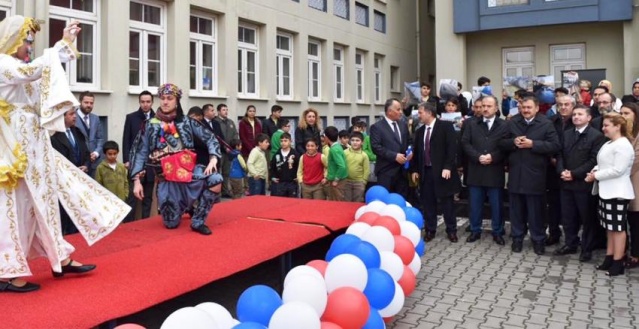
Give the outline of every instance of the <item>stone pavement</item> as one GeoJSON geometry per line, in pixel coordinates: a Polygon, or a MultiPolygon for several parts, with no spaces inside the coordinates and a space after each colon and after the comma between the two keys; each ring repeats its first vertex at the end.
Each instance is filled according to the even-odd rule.
{"type": "Polygon", "coordinates": [[[592,262],[580,263],[577,255],[561,256],[552,256],[555,247],[547,247],[545,256],[535,255],[529,240],[525,240],[523,253],[512,253],[510,249],[510,239],[506,237],[506,246],[499,246],[493,243],[490,233],[486,230],[491,224],[484,222],[484,233],[482,239],[474,243],[466,243],[462,225],[466,222],[460,219],[459,242],[455,244],[448,242],[442,224],[435,239],[428,243],[416,289],[411,296],[407,298],[403,309],[387,327],[396,329],[421,328],[626,328],[639,328],[639,270],[635,269],[621,276],[610,278],[594,268],[603,258],[605,251],[596,251],[592,262]]]}

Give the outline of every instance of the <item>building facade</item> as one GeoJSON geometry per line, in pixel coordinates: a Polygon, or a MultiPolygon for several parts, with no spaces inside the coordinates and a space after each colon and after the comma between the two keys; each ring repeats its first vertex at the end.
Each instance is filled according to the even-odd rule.
{"type": "MultiPolygon", "coordinates": [[[[632,84],[639,76],[639,62],[636,55],[639,51],[639,1],[635,0],[479,0],[475,1],[457,0],[435,0],[435,22],[436,64],[437,78],[455,78],[470,88],[481,75],[492,79],[493,91],[496,95],[501,95],[502,79],[506,76],[521,76],[554,75],[556,87],[561,84],[561,70],[582,70],[605,69],[606,78],[613,83],[613,93],[619,97],[631,93],[632,84]]],[[[599,81],[591,81],[595,86],[599,81]]]]}
{"type": "Polygon", "coordinates": [[[0,0],[0,18],[14,14],[31,16],[44,21],[43,30],[36,37],[37,54],[60,39],[63,27],[71,19],[80,19],[82,30],[76,42],[82,58],[66,67],[72,89],[76,94],[86,90],[93,92],[96,96],[94,113],[99,115],[108,128],[108,138],[120,142],[125,115],[138,108],[137,96],[142,90],[156,91],[158,85],[167,82],[175,83],[184,90],[183,108],[207,104],[228,104],[231,117],[242,117],[248,105],[256,105],[260,117],[269,116],[271,105],[278,104],[284,107],[283,116],[297,119],[303,110],[310,107],[318,109],[324,123],[348,128],[350,117],[357,116],[370,122],[382,111],[384,101],[390,97],[402,97],[404,81],[417,79],[416,4],[412,1],[382,0],[179,0],[0,0]]]}

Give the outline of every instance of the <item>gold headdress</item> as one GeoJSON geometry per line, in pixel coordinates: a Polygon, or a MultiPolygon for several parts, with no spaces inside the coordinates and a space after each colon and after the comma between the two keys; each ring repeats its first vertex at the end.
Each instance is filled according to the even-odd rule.
{"type": "Polygon", "coordinates": [[[24,41],[27,37],[30,31],[36,32],[40,31],[40,22],[34,18],[19,16],[12,16],[4,19],[0,24],[0,53],[11,55],[15,53],[19,47],[21,47],[24,41]]]}

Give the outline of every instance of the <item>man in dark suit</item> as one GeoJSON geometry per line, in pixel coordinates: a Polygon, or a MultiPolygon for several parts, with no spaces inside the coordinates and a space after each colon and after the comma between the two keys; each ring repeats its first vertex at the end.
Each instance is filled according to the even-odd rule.
{"type": "MultiPolygon", "coordinates": [[[[205,104],[202,108],[204,119],[202,122],[205,126],[207,128],[215,134],[215,136],[221,138],[223,141],[224,137],[221,128],[220,123],[216,120],[214,120],[216,116],[216,111],[215,107],[211,104],[205,104]]],[[[224,152],[224,148],[221,144],[221,151],[224,152]]]]}
{"type": "MultiPolygon", "coordinates": [[[[51,143],[53,148],[84,172],[87,173],[90,165],[90,156],[84,136],[80,130],[75,126],[76,118],[76,109],[71,109],[65,113],[64,119],[66,132],[57,132],[51,136],[51,143]]],[[[60,210],[62,229],[63,234],[68,234],[77,233],[78,231],[64,208],[60,205],[60,210]]]]}
{"type": "Polygon", "coordinates": [[[505,155],[499,147],[499,143],[503,138],[506,131],[506,122],[496,116],[498,100],[493,96],[486,96],[475,101],[474,106],[481,103],[482,109],[482,117],[474,120],[466,120],[461,141],[468,163],[466,174],[467,184],[469,188],[470,214],[470,224],[471,232],[466,241],[475,242],[481,238],[481,231],[483,208],[484,201],[487,195],[490,204],[492,217],[492,233],[494,242],[500,245],[504,245],[504,222],[502,214],[503,190],[505,183],[505,155]]]}
{"type": "Polygon", "coordinates": [[[535,253],[542,256],[545,252],[545,234],[543,213],[544,205],[544,195],[546,191],[546,172],[549,161],[549,157],[559,151],[560,145],[557,133],[552,124],[544,115],[537,115],[539,111],[539,102],[535,96],[525,96],[520,103],[520,114],[515,116],[508,122],[505,137],[500,143],[500,148],[508,153],[509,175],[508,187],[509,195],[512,244],[512,252],[521,252],[523,247],[523,240],[529,227],[535,253]]]}
{"type": "Polygon", "coordinates": [[[592,257],[592,251],[600,241],[603,231],[597,220],[595,207],[596,202],[591,194],[593,184],[585,181],[586,174],[592,170],[597,162],[597,155],[605,140],[603,133],[588,125],[591,119],[590,108],[583,106],[576,106],[572,116],[573,128],[564,132],[562,148],[557,163],[557,173],[561,178],[561,214],[565,235],[565,245],[553,253],[557,255],[573,254],[577,252],[577,248],[580,244],[579,233],[580,226],[583,225],[580,261],[589,261],[592,257]]]}
{"type": "Polygon", "coordinates": [[[385,187],[391,192],[398,193],[405,197],[408,195],[408,182],[405,176],[404,163],[411,160],[405,154],[409,144],[409,136],[407,124],[405,120],[401,120],[402,116],[402,110],[400,101],[394,98],[387,100],[384,105],[385,115],[382,119],[371,126],[370,131],[370,138],[372,150],[377,157],[377,161],[375,167],[375,172],[378,184],[385,187]]]}
{"type": "MultiPolygon", "coordinates": [[[[126,115],[124,126],[124,131],[122,141],[122,153],[124,165],[130,169],[130,152],[137,134],[143,129],[146,121],[156,116],[152,109],[153,101],[153,94],[146,90],[139,93],[139,109],[126,115]]],[[[144,197],[142,201],[141,218],[146,218],[150,217],[152,204],[155,181],[154,169],[147,168],[145,175],[140,178],[140,183],[143,185],[144,197]]],[[[129,183],[130,188],[128,202],[129,206],[133,209],[124,222],[129,222],[134,220],[135,212],[137,201],[133,194],[133,183],[131,180],[129,183]]]]}
{"type": "Polygon", "coordinates": [[[92,93],[85,91],[80,94],[79,98],[80,102],[80,106],[77,110],[76,122],[75,125],[82,133],[86,140],[87,146],[90,152],[90,159],[89,176],[94,177],[95,170],[104,157],[102,149],[104,142],[105,142],[102,125],[98,116],[92,113],[94,106],[94,101],[95,97],[92,93]]]}
{"type": "Polygon", "coordinates": [[[437,111],[436,107],[429,103],[421,103],[418,108],[418,116],[423,125],[416,131],[413,143],[413,155],[410,168],[412,180],[419,185],[425,221],[425,241],[430,241],[435,237],[437,226],[437,201],[440,200],[448,237],[451,242],[457,242],[457,227],[454,206],[454,194],[459,191],[461,184],[456,168],[457,137],[452,123],[436,119],[437,111]]]}

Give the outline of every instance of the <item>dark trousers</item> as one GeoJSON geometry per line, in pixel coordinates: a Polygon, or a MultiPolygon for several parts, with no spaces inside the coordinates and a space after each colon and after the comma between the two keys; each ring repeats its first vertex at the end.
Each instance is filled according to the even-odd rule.
{"type": "Polygon", "coordinates": [[[627,214],[628,224],[630,235],[630,255],[635,258],[639,257],[639,212],[633,211],[628,211],[627,214]]]}
{"type": "MultiPolygon", "coordinates": [[[[581,226],[584,226],[582,235],[586,236],[586,234],[593,230],[587,226],[592,225],[597,225],[597,221],[592,219],[595,215],[590,204],[592,198],[589,191],[577,191],[562,189],[560,193],[561,197],[562,223],[565,236],[565,245],[572,247],[576,247],[580,245],[579,231],[581,226]]],[[[582,251],[586,248],[582,247],[582,251]]]]}
{"type": "MultiPolygon", "coordinates": [[[[434,173],[431,167],[425,167],[422,172],[420,191],[426,230],[432,232],[436,232],[437,228],[437,213],[438,199],[435,190],[434,173]]],[[[454,199],[453,195],[440,198],[441,206],[447,233],[456,233],[457,229],[457,225],[454,208],[454,199]]]]}
{"type": "Polygon", "coordinates": [[[252,195],[265,195],[265,179],[261,178],[257,179],[250,177],[248,179],[249,190],[249,194],[252,195]]]}
{"type": "Polygon", "coordinates": [[[547,210],[546,223],[549,232],[549,236],[554,237],[560,237],[562,233],[559,226],[561,222],[562,210],[560,191],[559,189],[549,189],[547,192],[547,210]]]}
{"type": "Polygon", "coordinates": [[[383,172],[378,173],[377,178],[377,184],[385,187],[389,192],[393,193],[397,193],[401,195],[406,198],[408,194],[408,181],[405,170],[400,169],[394,174],[390,174],[383,172]]]}
{"type": "Polygon", "coordinates": [[[544,195],[539,195],[509,193],[511,229],[511,236],[514,241],[522,241],[529,229],[531,238],[534,243],[544,243],[546,237],[543,218],[544,200],[544,195]]]}
{"type": "Polygon", "coordinates": [[[70,217],[66,211],[63,207],[61,203],[59,203],[60,213],[61,224],[62,234],[65,235],[77,233],[79,232],[75,225],[70,218],[70,217]]]}
{"type": "Polygon", "coordinates": [[[503,195],[502,197],[503,188],[497,187],[469,186],[470,219],[471,232],[476,233],[481,233],[484,201],[487,196],[488,198],[491,209],[492,234],[495,236],[504,236],[504,222],[502,214],[502,209],[503,195]]]}
{"type": "Polygon", "coordinates": [[[288,197],[294,198],[298,197],[298,186],[297,182],[281,182],[277,183],[271,182],[271,196],[275,196],[288,197]]]}
{"type": "Polygon", "coordinates": [[[141,203],[142,208],[141,211],[141,217],[136,219],[136,207],[139,201],[133,194],[134,181],[129,181],[129,196],[127,200],[127,203],[132,209],[123,222],[131,222],[138,219],[142,219],[149,218],[151,213],[151,209],[153,200],[153,196],[155,185],[154,181],[147,182],[145,178],[142,181],[143,187],[144,197],[141,203]]]}

